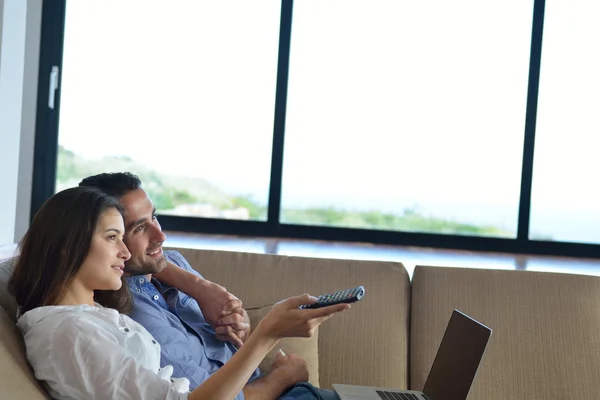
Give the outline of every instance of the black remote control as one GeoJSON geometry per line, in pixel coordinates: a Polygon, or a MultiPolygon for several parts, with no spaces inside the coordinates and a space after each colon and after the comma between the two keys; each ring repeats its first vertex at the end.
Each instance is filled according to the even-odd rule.
{"type": "Polygon", "coordinates": [[[304,309],[314,309],[332,305],[342,303],[352,303],[356,302],[360,300],[364,297],[365,291],[364,286],[359,286],[354,288],[343,290],[338,291],[322,295],[317,298],[317,302],[312,304],[299,306],[299,308],[304,309]]]}

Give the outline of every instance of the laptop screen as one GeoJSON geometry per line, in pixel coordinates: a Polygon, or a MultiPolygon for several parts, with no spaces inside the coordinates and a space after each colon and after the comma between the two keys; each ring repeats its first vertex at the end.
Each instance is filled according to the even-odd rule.
{"type": "Polygon", "coordinates": [[[492,330],[455,309],[452,315],[425,384],[423,391],[431,400],[466,400],[468,394],[491,334],[492,330]]]}

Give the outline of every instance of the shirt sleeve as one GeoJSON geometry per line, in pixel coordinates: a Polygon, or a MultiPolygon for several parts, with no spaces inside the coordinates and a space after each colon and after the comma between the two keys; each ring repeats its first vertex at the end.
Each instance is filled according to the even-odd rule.
{"type": "MultiPolygon", "coordinates": [[[[174,369],[173,376],[183,376],[188,377],[193,388],[198,386],[207,379],[210,375],[206,370],[200,367],[197,361],[192,357],[190,353],[182,350],[186,348],[187,341],[184,335],[178,330],[174,328],[166,321],[157,321],[158,315],[154,314],[146,314],[142,324],[161,344],[161,365],[172,365],[174,369]]],[[[195,274],[203,279],[205,279],[199,272],[192,268],[188,261],[178,251],[170,250],[165,253],[168,260],[183,269],[195,274]]],[[[235,398],[235,400],[246,400],[242,391],[235,398]]],[[[260,375],[260,371],[257,369],[254,375],[254,379],[260,375]]],[[[143,318],[139,313],[138,317],[143,318]]],[[[224,343],[229,346],[229,343],[224,343]]]]}
{"type": "Polygon", "coordinates": [[[60,325],[50,338],[51,344],[48,356],[52,361],[53,367],[36,371],[36,377],[45,382],[52,391],[67,398],[72,398],[97,400],[111,399],[132,400],[136,399],[153,400],[188,400],[188,394],[178,393],[168,381],[162,379],[155,373],[143,367],[121,347],[107,331],[79,319],[71,318],[60,325]]]}
{"type": "Polygon", "coordinates": [[[199,272],[192,268],[188,261],[178,252],[173,250],[166,253],[167,259],[179,267],[196,275],[204,279],[204,278],[199,272]]]}
{"type": "MultiPolygon", "coordinates": [[[[178,329],[172,326],[158,314],[154,313],[144,313],[147,315],[139,316],[143,318],[143,325],[150,333],[161,345],[161,365],[171,365],[173,368],[173,377],[185,377],[189,379],[191,388],[195,388],[200,385],[209,378],[211,374],[205,369],[201,367],[198,360],[196,360],[188,349],[188,342],[184,333],[178,329]]],[[[235,400],[246,400],[242,391],[235,398],[235,400]]]]}

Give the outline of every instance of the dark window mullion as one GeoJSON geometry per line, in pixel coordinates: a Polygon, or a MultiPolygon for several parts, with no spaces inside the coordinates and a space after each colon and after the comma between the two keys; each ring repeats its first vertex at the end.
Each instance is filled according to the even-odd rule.
{"type": "Polygon", "coordinates": [[[279,227],[279,220],[281,205],[281,198],[284,144],[287,98],[289,67],[290,49],[291,31],[293,7],[293,0],[282,0],[281,11],[279,46],[276,91],[276,97],[274,115],[274,123],[272,153],[268,211],[268,220],[269,230],[273,235],[277,234],[279,227]]]}
{"type": "Polygon", "coordinates": [[[531,43],[528,85],[528,92],[526,112],[522,170],[518,222],[517,241],[523,243],[529,242],[529,232],[531,205],[531,200],[534,154],[538,97],[543,33],[545,6],[545,0],[535,0],[534,4],[532,30],[532,39],[531,43]]]}
{"type": "Polygon", "coordinates": [[[60,86],[62,71],[62,64],[64,37],[66,0],[43,1],[41,25],[41,32],[38,83],[36,124],[35,131],[33,181],[31,200],[31,219],[46,200],[54,194],[55,188],[58,151],[58,139],[60,100],[60,86]],[[50,74],[54,66],[58,67],[58,86],[55,92],[54,109],[49,108],[49,96],[50,74]]]}

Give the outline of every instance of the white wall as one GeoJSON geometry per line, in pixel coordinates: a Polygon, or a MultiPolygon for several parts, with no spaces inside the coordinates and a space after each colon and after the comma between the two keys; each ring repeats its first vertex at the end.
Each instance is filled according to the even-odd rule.
{"type": "Polygon", "coordinates": [[[19,241],[28,227],[30,210],[31,187],[33,168],[33,149],[34,145],[40,35],[42,0],[0,0],[3,10],[0,26],[0,183],[1,190],[0,201],[0,244],[10,243],[19,241]]]}
{"type": "MultiPolygon", "coordinates": [[[[5,0],[0,0],[0,62],[1,64],[2,45],[2,33],[3,19],[4,1],[5,0]]],[[[1,130],[0,132],[1,134],[1,130]]]]}

